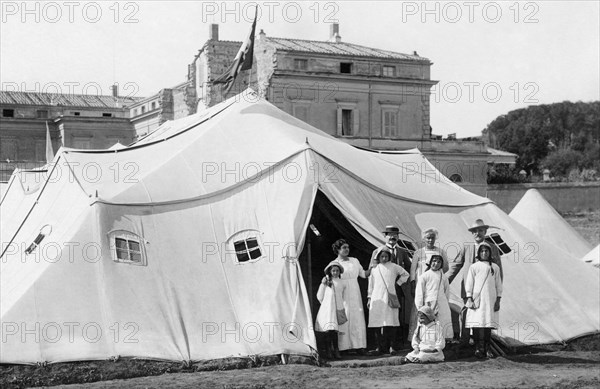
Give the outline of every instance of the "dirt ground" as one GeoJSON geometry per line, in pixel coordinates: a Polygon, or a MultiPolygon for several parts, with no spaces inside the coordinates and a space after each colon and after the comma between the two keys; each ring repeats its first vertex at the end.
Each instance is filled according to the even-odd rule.
{"type": "Polygon", "coordinates": [[[57,387],[72,388],[183,388],[192,387],[234,389],[249,388],[255,389],[266,388],[453,388],[600,388],[600,333],[576,340],[566,345],[547,345],[519,349],[505,357],[479,361],[473,357],[462,358],[441,363],[424,365],[400,363],[400,357],[371,357],[345,356],[342,361],[324,362],[318,367],[311,358],[296,358],[286,365],[282,365],[277,357],[251,360],[246,359],[215,361],[187,366],[175,363],[135,360],[130,360],[64,363],[45,366],[0,366],[0,387],[7,388],[15,387],[48,386],[64,383],[75,383],[57,387]]]}
{"type": "MultiPolygon", "coordinates": [[[[400,364],[400,357],[367,357],[345,356],[343,360],[319,364],[312,358],[292,358],[290,364],[282,365],[278,357],[220,360],[188,365],[180,363],[125,359],[114,361],[103,361],[62,363],[45,366],[0,365],[0,388],[14,388],[63,385],[57,387],[74,388],[183,388],[191,387],[233,389],[250,388],[398,388],[600,388],[600,333],[575,340],[567,345],[546,345],[515,350],[507,356],[483,361],[465,355],[452,355],[446,362],[428,365],[400,364]]],[[[592,213],[562,215],[586,240],[595,246],[600,242],[600,210],[592,213]]]]}

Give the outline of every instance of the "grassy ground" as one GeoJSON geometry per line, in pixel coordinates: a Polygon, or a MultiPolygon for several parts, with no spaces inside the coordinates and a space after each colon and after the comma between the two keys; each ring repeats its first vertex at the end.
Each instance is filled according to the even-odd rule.
{"type": "Polygon", "coordinates": [[[600,244],[600,211],[593,211],[595,212],[579,213],[570,213],[562,215],[565,220],[585,239],[594,247],[600,244]]]}

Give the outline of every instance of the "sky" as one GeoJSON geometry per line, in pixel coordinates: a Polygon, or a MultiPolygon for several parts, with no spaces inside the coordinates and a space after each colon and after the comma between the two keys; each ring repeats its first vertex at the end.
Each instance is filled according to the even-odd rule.
{"type": "MultiPolygon", "coordinates": [[[[600,1],[506,1],[484,2],[468,1],[275,1],[261,2],[257,31],[263,29],[268,36],[317,40],[328,40],[330,23],[339,23],[342,41],[408,54],[415,52],[432,61],[431,78],[439,82],[434,88],[431,98],[431,123],[434,134],[462,137],[476,136],[499,115],[527,106],[565,101],[600,101],[600,1]]],[[[2,90],[100,94],[111,94],[110,85],[118,82],[122,96],[148,96],[186,80],[187,67],[207,39],[210,23],[219,23],[220,39],[242,41],[249,32],[256,2],[146,1],[114,1],[1,1],[0,46],[0,81],[2,90]]]]}

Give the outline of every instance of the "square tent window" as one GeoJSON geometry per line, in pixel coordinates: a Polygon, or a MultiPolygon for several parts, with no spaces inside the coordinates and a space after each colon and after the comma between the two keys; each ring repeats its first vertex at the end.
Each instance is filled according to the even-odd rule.
{"type": "Polygon", "coordinates": [[[146,261],[142,238],[133,233],[121,230],[117,232],[112,232],[109,234],[111,241],[111,250],[113,258],[113,261],[120,263],[126,263],[128,264],[146,266],[146,261]]]}
{"type": "Polygon", "coordinates": [[[485,241],[491,245],[496,246],[501,254],[501,255],[505,255],[511,252],[512,251],[510,247],[506,244],[498,233],[493,233],[485,237],[485,241]]]}
{"type": "Polygon", "coordinates": [[[257,237],[249,237],[249,238],[242,240],[235,241],[233,244],[238,262],[242,263],[259,259],[262,255],[258,241],[257,237]]]}

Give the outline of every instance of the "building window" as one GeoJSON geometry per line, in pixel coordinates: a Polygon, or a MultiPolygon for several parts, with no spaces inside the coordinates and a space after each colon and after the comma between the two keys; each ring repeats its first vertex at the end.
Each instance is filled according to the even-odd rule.
{"type": "Polygon", "coordinates": [[[137,108],[132,111],[133,113],[133,117],[137,116],[138,114],[138,110],[137,108]]]}
{"type": "Polygon", "coordinates": [[[395,75],[395,67],[393,66],[383,66],[383,70],[382,72],[384,77],[394,77],[395,75]]]}
{"type": "Polygon", "coordinates": [[[461,175],[457,173],[453,174],[448,178],[453,182],[455,183],[459,183],[463,182],[463,179],[461,175]]]}
{"type": "Polygon", "coordinates": [[[356,106],[357,104],[353,102],[338,102],[337,113],[337,136],[354,136],[358,135],[359,131],[359,112],[356,106]]]}
{"type": "Polygon", "coordinates": [[[398,111],[394,109],[382,109],[382,119],[383,137],[398,137],[398,111]]]}
{"type": "Polygon", "coordinates": [[[111,117],[113,116],[112,113],[104,113],[103,112],[102,117],[111,117]]]}
{"type": "Polygon", "coordinates": [[[142,114],[145,113],[146,109],[146,107],[144,106],[141,107],[141,112],[142,114]]]}
{"type": "Polygon", "coordinates": [[[2,116],[8,118],[13,118],[15,114],[14,109],[3,109],[2,112],[2,116]]]}
{"type": "Polygon", "coordinates": [[[349,74],[352,73],[352,63],[340,63],[340,73],[345,73],[349,74]]]}
{"type": "Polygon", "coordinates": [[[79,112],[73,112],[73,115],[75,116],[79,116],[82,114],[79,112]]]}
{"type": "Polygon", "coordinates": [[[297,70],[307,70],[308,66],[308,60],[306,59],[294,59],[294,69],[297,70]]]}
{"type": "Polygon", "coordinates": [[[17,160],[18,154],[18,144],[16,139],[3,139],[0,143],[0,161],[6,161],[8,160],[13,161],[17,160]]]}
{"type": "Polygon", "coordinates": [[[151,104],[151,108],[152,110],[156,109],[156,102],[152,102],[151,104]]]}
{"type": "Polygon", "coordinates": [[[341,135],[345,136],[349,136],[353,135],[353,130],[352,132],[353,126],[353,111],[349,109],[342,109],[342,130],[341,128],[342,133],[341,135]]]}
{"type": "Polygon", "coordinates": [[[37,118],[40,119],[44,119],[48,118],[48,110],[37,110],[37,118]]]}
{"type": "Polygon", "coordinates": [[[44,238],[50,234],[52,230],[51,226],[47,224],[41,228],[39,233],[32,243],[31,243],[25,251],[25,254],[28,255],[34,252],[36,248],[40,245],[44,238]]]}
{"type": "Polygon", "coordinates": [[[113,261],[116,262],[142,266],[146,265],[146,259],[144,241],[141,237],[134,233],[123,230],[109,232],[110,246],[113,261]]]}

